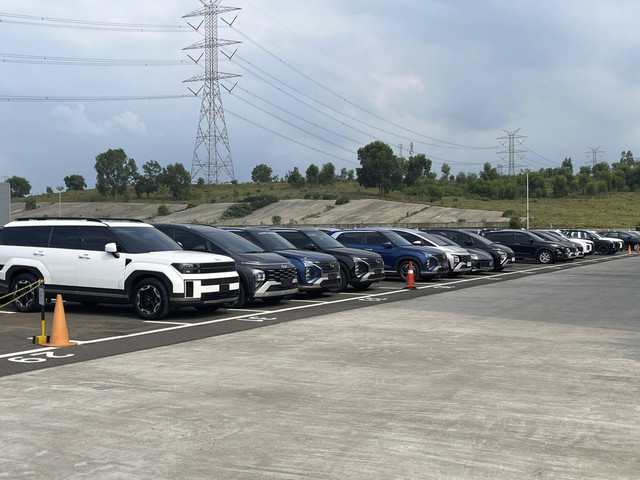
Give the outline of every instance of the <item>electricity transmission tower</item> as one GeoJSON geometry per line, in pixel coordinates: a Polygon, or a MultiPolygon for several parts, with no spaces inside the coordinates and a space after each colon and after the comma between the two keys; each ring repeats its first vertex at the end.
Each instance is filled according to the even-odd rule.
{"type": "Polygon", "coordinates": [[[586,155],[591,155],[591,158],[592,168],[595,167],[596,163],[598,163],[597,160],[601,157],[604,152],[600,151],[600,146],[594,148],[593,147],[589,147],[590,152],[585,152],[586,155]]]}
{"type": "MultiPolygon", "coordinates": [[[[239,41],[218,39],[218,19],[221,15],[241,8],[220,6],[220,0],[199,0],[203,7],[183,16],[183,18],[205,16],[197,26],[188,23],[196,32],[204,25],[204,39],[196,43],[184,48],[184,50],[205,49],[197,58],[188,55],[198,65],[204,56],[204,72],[184,82],[203,82],[202,86],[195,90],[189,89],[196,97],[201,93],[202,99],[195,143],[192,165],[190,174],[193,182],[202,171],[205,182],[219,184],[221,173],[225,173],[231,180],[235,180],[230,147],[225,120],[220,87],[220,80],[234,78],[240,75],[220,72],[218,68],[218,48],[239,43],[239,41]]],[[[230,27],[237,17],[230,22],[220,18],[230,27]]],[[[234,88],[223,87],[229,92],[234,88]]],[[[230,59],[235,53],[228,55],[224,54],[230,59]]]]}
{"type": "MultiPolygon", "coordinates": [[[[515,145],[516,139],[520,145],[524,142],[524,140],[520,141],[518,139],[523,139],[527,136],[518,135],[519,129],[511,132],[503,130],[507,135],[502,137],[498,137],[497,140],[499,140],[501,145],[506,146],[508,143],[508,150],[504,150],[497,153],[500,155],[508,155],[508,175],[515,175],[515,158],[516,154],[520,159],[527,153],[523,150],[516,150],[515,145]]],[[[504,160],[504,156],[500,157],[504,160]]]]}

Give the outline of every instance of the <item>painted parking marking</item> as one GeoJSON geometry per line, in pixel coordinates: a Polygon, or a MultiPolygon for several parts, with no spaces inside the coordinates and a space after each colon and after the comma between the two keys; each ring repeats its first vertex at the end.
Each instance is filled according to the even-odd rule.
{"type": "Polygon", "coordinates": [[[253,316],[249,316],[251,317],[241,318],[237,320],[242,321],[255,322],[262,323],[266,321],[273,321],[277,320],[277,317],[271,317],[253,316]]]}
{"type": "Polygon", "coordinates": [[[16,363],[40,363],[45,362],[49,359],[56,359],[73,357],[75,354],[57,355],[55,351],[49,351],[42,351],[28,354],[27,356],[22,355],[18,355],[7,358],[9,362],[10,361],[16,363]]]}

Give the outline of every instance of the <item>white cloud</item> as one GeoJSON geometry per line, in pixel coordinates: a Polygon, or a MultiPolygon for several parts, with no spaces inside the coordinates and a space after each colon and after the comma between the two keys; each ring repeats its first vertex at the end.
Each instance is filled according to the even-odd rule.
{"type": "Polygon", "coordinates": [[[146,135],[147,131],[145,125],[141,121],[139,116],[129,111],[127,111],[109,119],[96,121],[88,118],[84,105],[81,104],[74,108],[66,106],[57,106],[52,110],[51,115],[56,122],[56,126],[59,130],[78,135],[105,136],[117,133],[131,133],[138,136],[146,135]]]}

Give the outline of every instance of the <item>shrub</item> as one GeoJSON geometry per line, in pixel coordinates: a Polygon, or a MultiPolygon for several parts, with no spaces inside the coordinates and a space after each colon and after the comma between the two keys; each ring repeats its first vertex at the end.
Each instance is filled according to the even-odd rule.
{"type": "Polygon", "coordinates": [[[248,215],[253,211],[251,207],[248,203],[236,203],[229,206],[223,213],[219,219],[224,220],[234,218],[240,218],[244,217],[248,215]]]}
{"type": "Polygon", "coordinates": [[[340,197],[335,201],[335,205],[342,205],[350,202],[349,197],[343,196],[341,197],[340,197]]]}
{"type": "Polygon", "coordinates": [[[170,214],[169,208],[164,204],[163,204],[159,206],[157,212],[158,216],[165,216],[170,214]]]}
{"type": "Polygon", "coordinates": [[[276,202],[280,200],[277,196],[266,194],[261,194],[263,195],[249,196],[241,200],[244,202],[250,204],[252,210],[256,210],[276,202]]]}
{"type": "Polygon", "coordinates": [[[37,208],[37,206],[35,198],[31,197],[30,197],[25,200],[25,210],[33,210],[37,208]]]}
{"type": "Polygon", "coordinates": [[[280,225],[282,220],[280,216],[278,215],[274,215],[273,217],[272,215],[271,221],[273,225],[280,225]]]}
{"type": "Polygon", "coordinates": [[[509,228],[518,229],[522,228],[522,221],[520,217],[514,216],[510,218],[509,223],[509,228]]]}

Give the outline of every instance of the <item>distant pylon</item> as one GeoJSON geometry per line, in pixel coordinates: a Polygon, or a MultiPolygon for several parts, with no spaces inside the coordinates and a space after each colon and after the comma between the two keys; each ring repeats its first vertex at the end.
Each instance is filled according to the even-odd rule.
{"type": "MultiPolygon", "coordinates": [[[[520,158],[525,152],[524,150],[519,150],[515,149],[515,139],[523,139],[527,136],[517,135],[520,129],[513,131],[502,130],[507,134],[506,136],[498,137],[498,140],[504,140],[504,142],[499,142],[504,146],[508,144],[508,150],[498,152],[499,155],[508,155],[508,175],[515,175],[515,157],[517,154],[520,158]]],[[[500,157],[504,159],[506,157],[500,157]]],[[[521,144],[523,142],[518,142],[521,144]]]]}
{"type": "MultiPolygon", "coordinates": [[[[204,40],[187,47],[183,50],[204,49],[204,53],[196,57],[189,56],[196,64],[200,64],[204,54],[204,72],[184,82],[203,82],[202,86],[197,90],[188,89],[196,96],[200,94],[202,99],[195,143],[192,165],[190,174],[192,183],[200,173],[207,184],[213,183],[217,184],[221,183],[221,173],[225,173],[231,180],[235,180],[234,172],[220,88],[220,80],[238,77],[240,75],[220,72],[218,68],[218,48],[239,43],[239,41],[218,39],[218,15],[241,9],[236,7],[220,6],[220,0],[199,0],[203,7],[182,17],[204,16],[204,20],[197,25],[190,25],[198,32],[204,23],[204,40]]],[[[237,17],[230,22],[221,19],[230,26],[237,17]]],[[[226,55],[229,59],[234,55],[235,51],[230,55],[226,55]]],[[[223,87],[229,91],[234,88],[223,87]]]]}

